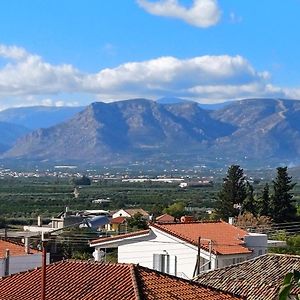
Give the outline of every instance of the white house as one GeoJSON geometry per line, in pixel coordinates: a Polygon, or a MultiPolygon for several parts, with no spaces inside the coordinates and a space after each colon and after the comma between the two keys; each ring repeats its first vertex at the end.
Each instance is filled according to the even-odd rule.
{"type": "MultiPolygon", "coordinates": [[[[31,249],[29,248],[29,244],[24,245],[4,240],[0,240],[0,277],[1,277],[21,272],[33,269],[42,265],[42,252],[37,250],[31,249]]],[[[47,254],[47,265],[49,262],[49,254],[47,254]]]]}
{"type": "Polygon", "coordinates": [[[123,217],[130,218],[134,216],[136,214],[141,214],[144,219],[149,220],[150,218],[149,214],[143,209],[141,208],[138,208],[134,209],[121,209],[115,212],[112,216],[112,218],[123,217]]]}
{"type": "Polygon", "coordinates": [[[102,238],[91,242],[90,246],[95,248],[94,254],[95,260],[102,260],[106,248],[118,248],[118,263],[135,263],[153,269],[182,277],[191,279],[202,271],[219,268],[241,262],[265,253],[267,252],[267,236],[264,234],[252,234],[222,221],[216,222],[169,223],[163,224],[151,224],[149,230],[145,230],[141,231],[107,238],[102,238]]]}

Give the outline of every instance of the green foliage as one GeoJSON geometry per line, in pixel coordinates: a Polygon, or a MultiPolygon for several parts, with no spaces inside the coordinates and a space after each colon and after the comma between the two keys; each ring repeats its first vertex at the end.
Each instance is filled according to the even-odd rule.
{"type": "Polygon", "coordinates": [[[218,198],[216,210],[217,216],[223,219],[228,219],[229,217],[233,217],[238,215],[239,211],[234,205],[242,205],[247,195],[245,180],[245,177],[243,171],[244,170],[237,165],[233,165],[228,168],[227,175],[224,180],[221,190],[218,194],[218,198]]]}
{"type": "Polygon", "coordinates": [[[80,178],[73,177],[71,180],[71,184],[73,184],[75,186],[82,186],[91,185],[91,179],[88,177],[84,175],[80,178]]]}
{"type": "Polygon", "coordinates": [[[254,216],[257,215],[257,204],[254,198],[254,189],[252,185],[247,181],[246,184],[246,197],[243,202],[242,209],[242,213],[247,212],[253,214],[254,216]]]}
{"type": "Polygon", "coordinates": [[[271,216],[270,201],[269,185],[270,184],[266,183],[263,189],[262,194],[258,199],[257,202],[257,206],[258,214],[262,216],[271,216]]]}
{"type": "Polygon", "coordinates": [[[138,212],[139,213],[134,214],[134,215],[132,218],[128,218],[127,222],[129,229],[134,230],[132,231],[143,229],[147,229],[148,227],[147,221],[143,218],[142,214],[138,212]]]}
{"type": "Polygon", "coordinates": [[[296,270],[292,271],[294,272],[287,273],[285,277],[284,278],[283,283],[280,289],[279,294],[279,300],[300,300],[300,295],[291,295],[291,291],[293,287],[296,284],[299,288],[300,286],[300,272],[296,270]]]}
{"type": "Polygon", "coordinates": [[[294,204],[293,194],[291,192],[296,184],[292,182],[292,177],[288,177],[287,167],[278,167],[277,170],[277,176],[273,183],[274,192],[271,198],[272,219],[277,223],[285,222],[295,220],[297,212],[296,208],[294,204]]]}
{"type": "Polygon", "coordinates": [[[166,208],[163,211],[163,212],[168,214],[171,215],[176,218],[180,218],[181,216],[185,215],[185,206],[186,206],[184,202],[176,202],[170,205],[166,208]]]}
{"type": "Polygon", "coordinates": [[[4,218],[0,217],[0,228],[5,228],[7,225],[6,220],[4,218]]]}

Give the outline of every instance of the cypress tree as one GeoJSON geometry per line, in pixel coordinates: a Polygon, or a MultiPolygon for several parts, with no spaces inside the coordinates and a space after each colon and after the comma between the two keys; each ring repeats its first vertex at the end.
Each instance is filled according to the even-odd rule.
{"type": "Polygon", "coordinates": [[[246,197],[244,201],[243,202],[242,208],[242,212],[248,212],[256,216],[257,212],[257,208],[255,199],[254,198],[254,190],[252,185],[247,181],[246,184],[246,197]]]}
{"type": "Polygon", "coordinates": [[[270,184],[266,183],[263,190],[261,197],[259,198],[258,205],[258,214],[261,216],[269,216],[271,215],[270,202],[270,196],[269,185],[270,184]]]}
{"type": "Polygon", "coordinates": [[[242,167],[241,169],[239,165],[232,165],[228,168],[227,175],[224,179],[222,187],[218,194],[218,198],[217,202],[216,209],[217,216],[225,220],[231,217],[237,216],[239,214],[239,210],[236,205],[242,205],[247,195],[246,193],[245,178],[242,167]]]}
{"type": "Polygon", "coordinates": [[[292,182],[292,177],[288,177],[287,167],[278,167],[277,170],[277,176],[273,182],[273,186],[274,192],[271,198],[272,218],[275,222],[279,223],[294,220],[296,217],[296,208],[294,204],[295,200],[293,199],[293,195],[291,192],[296,184],[292,182]]]}

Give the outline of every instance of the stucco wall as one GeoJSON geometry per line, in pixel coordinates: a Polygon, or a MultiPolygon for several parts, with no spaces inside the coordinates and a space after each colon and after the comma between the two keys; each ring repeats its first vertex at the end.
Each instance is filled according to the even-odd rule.
{"type": "MultiPolygon", "coordinates": [[[[42,263],[42,254],[38,253],[39,254],[33,254],[21,256],[11,256],[9,259],[9,274],[14,274],[16,273],[25,271],[36,268],[36,267],[40,267],[42,263]]],[[[4,277],[5,267],[5,259],[0,259],[0,277],[4,277]]],[[[49,252],[47,255],[47,264],[49,264],[50,259],[49,252]]]]}

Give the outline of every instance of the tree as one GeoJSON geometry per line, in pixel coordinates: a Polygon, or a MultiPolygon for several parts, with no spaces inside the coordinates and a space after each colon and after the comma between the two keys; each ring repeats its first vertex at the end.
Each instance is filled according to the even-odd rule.
{"type": "Polygon", "coordinates": [[[184,215],[185,215],[185,203],[183,202],[175,202],[163,210],[163,212],[173,216],[174,217],[178,219],[179,218],[184,215]]]}
{"type": "Polygon", "coordinates": [[[128,218],[127,220],[128,228],[129,226],[132,230],[147,229],[148,227],[147,221],[144,219],[142,214],[138,212],[131,218],[128,218]]]}
{"type": "Polygon", "coordinates": [[[247,181],[246,184],[246,195],[247,195],[244,201],[243,200],[242,211],[243,213],[246,212],[253,214],[255,216],[257,213],[257,207],[256,202],[254,198],[254,190],[252,185],[247,181]]]}
{"type": "Polygon", "coordinates": [[[73,177],[70,181],[70,183],[74,185],[75,186],[90,185],[91,185],[91,179],[88,177],[84,175],[80,178],[73,177]]]}
{"type": "Polygon", "coordinates": [[[217,216],[223,219],[227,219],[230,217],[238,216],[239,212],[239,205],[243,205],[243,203],[247,195],[246,190],[245,182],[245,178],[242,167],[241,169],[239,165],[233,165],[228,168],[227,175],[224,180],[221,190],[218,194],[218,198],[217,202],[216,209],[217,216]]]}
{"type": "Polygon", "coordinates": [[[279,300],[290,300],[294,299],[296,300],[300,300],[300,295],[294,294],[291,293],[292,289],[295,288],[299,289],[300,285],[300,272],[296,270],[295,270],[292,272],[287,273],[285,277],[284,278],[283,283],[280,289],[279,294],[279,300]]]}
{"type": "Polygon", "coordinates": [[[270,198],[269,185],[267,182],[265,185],[261,196],[258,200],[258,214],[261,216],[269,216],[271,215],[270,206],[270,198]]]}
{"type": "Polygon", "coordinates": [[[295,200],[293,199],[293,195],[291,192],[296,184],[292,182],[292,177],[288,177],[287,167],[277,167],[277,176],[273,182],[273,186],[274,192],[271,198],[272,219],[278,223],[290,221],[296,219],[296,215],[297,211],[294,204],[295,200]]]}

